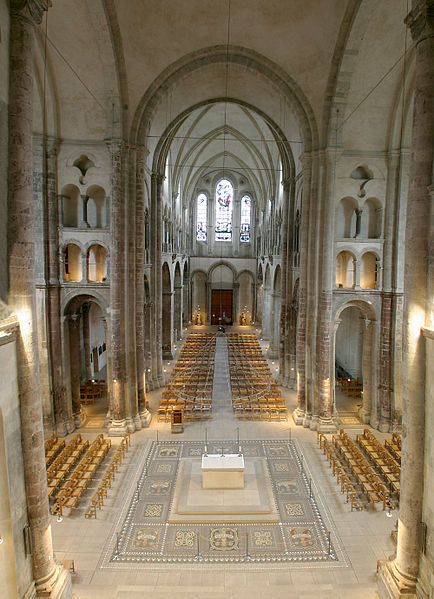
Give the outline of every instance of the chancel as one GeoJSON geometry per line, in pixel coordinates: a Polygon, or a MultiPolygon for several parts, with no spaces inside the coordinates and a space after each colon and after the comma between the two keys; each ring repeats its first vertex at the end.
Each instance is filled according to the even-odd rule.
{"type": "Polygon", "coordinates": [[[433,34],[434,0],[163,0],[0,0],[0,597],[7,599],[63,599],[195,596],[223,599],[266,597],[430,598],[434,595],[433,341],[434,337],[433,253],[433,34]]]}

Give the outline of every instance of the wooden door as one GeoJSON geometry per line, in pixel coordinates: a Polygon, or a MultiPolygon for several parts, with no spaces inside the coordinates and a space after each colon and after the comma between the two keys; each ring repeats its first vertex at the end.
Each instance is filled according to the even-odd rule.
{"type": "Polygon", "coordinates": [[[233,290],[218,289],[216,290],[212,290],[211,305],[211,324],[216,325],[222,324],[223,325],[232,325],[232,306],[233,290]]]}

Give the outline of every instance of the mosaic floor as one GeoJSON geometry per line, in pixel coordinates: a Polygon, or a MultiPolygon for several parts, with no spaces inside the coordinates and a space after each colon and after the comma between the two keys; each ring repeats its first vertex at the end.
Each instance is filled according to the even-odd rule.
{"type": "MultiPolygon", "coordinates": [[[[241,521],[237,514],[229,513],[222,520],[220,507],[208,509],[212,502],[209,496],[204,501],[209,505],[205,511],[209,516],[196,519],[190,514],[188,522],[178,521],[174,515],[177,503],[175,499],[181,491],[185,494],[186,478],[197,465],[203,450],[203,441],[171,441],[153,442],[147,455],[143,455],[136,482],[129,491],[130,498],[119,520],[117,532],[113,534],[105,551],[102,566],[111,567],[117,564],[164,563],[251,563],[256,564],[274,562],[313,563],[329,565],[345,562],[337,535],[329,532],[333,526],[306,469],[302,456],[296,442],[288,440],[242,440],[242,449],[246,462],[257,463],[252,467],[251,496],[255,494],[254,481],[255,472],[263,472],[264,479],[256,487],[269,487],[268,499],[260,498],[259,502],[269,507],[264,509],[272,514],[271,521],[266,521],[253,512],[246,521],[241,521]]],[[[208,443],[208,453],[238,453],[236,443],[216,441],[208,443]]]]}

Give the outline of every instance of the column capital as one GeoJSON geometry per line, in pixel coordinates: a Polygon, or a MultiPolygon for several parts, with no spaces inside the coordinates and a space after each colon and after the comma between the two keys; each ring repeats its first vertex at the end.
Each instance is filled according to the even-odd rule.
{"type": "Polygon", "coordinates": [[[35,25],[39,25],[42,20],[43,14],[52,5],[51,0],[10,0],[10,5],[11,15],[16,18],[22,18],[35,25]]]}
{"type": "Polygon", "coordinates": [[[405,22],[410,29],[412,37],[416,45],[423,40],[434,36],[434,0],[421,0],[416,3],[414,7],[406,17],[405,22]]]}

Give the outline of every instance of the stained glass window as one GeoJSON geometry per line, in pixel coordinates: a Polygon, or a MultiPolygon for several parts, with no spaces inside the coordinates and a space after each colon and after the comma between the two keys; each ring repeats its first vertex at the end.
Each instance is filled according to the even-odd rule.
{"type": "Polygon", "coordinates": [[[207,198],[205,194],[202,193],[197,196],[197,215],[196,223],[197,221],[196,233],[196,237],[197,241],[206,241],[207,237],[207,198]]]}
{"type": "Polygon", "coordinates": [[[221,179],[217,185],[216,190],[216,210],[215,241],[232,241],[232,212],[233,190],[232,184],[227,179],[221,179]]]}
{"type": "Polygon", "coordinates": [[[241,201],[241,208],[240,231],[240,242],[250,242],[250,235],[251,213],[251,199],[249,195],[244,195],[241,201]]]}

